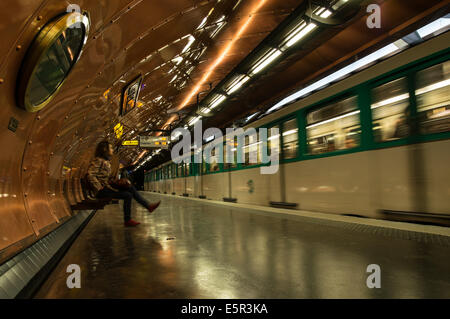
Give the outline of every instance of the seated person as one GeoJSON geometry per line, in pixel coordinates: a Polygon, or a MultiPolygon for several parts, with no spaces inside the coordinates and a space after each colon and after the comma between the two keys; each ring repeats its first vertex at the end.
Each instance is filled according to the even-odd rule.
{"type": "Polygon", "coordinates": [[[123,207],[124,213],[124,224],[128,227],[132,227],[141,224],[131,219],[131,203],[133,198],[140,204],[146,208],[151,213],[159,206],[160,202],[154,203],[150,203],[140,195],[138,191],[134,187],[127,179],[114,180],[111,176],[111,167],[110,160],[113,154],[113,149],[111,144],[107,141],[102,141],[97,146],[94,158],[88,167],[87,180],[91,187],[97,198],[102,198],[123,199],[124,203],[123,207]]]}

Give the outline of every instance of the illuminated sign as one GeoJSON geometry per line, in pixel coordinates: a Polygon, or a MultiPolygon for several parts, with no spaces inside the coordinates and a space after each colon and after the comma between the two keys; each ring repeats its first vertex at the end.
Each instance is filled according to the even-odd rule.
{"type": "Polygon", "coordinates": [[[139,141],[137,140],[131,140],[127,141],[123,141],[122,143],[122,146],[137,146],[139,145],[139,141]]]}
{"type": "Polygon", "coordinates": [[[120,113],[122,117],[124,115],[133,109],[137,104],[142,82],[142,76],[139,76],[135,79],[125,87],[122,94],[121,109],[120,113]]]}
{"type": "Polygon", "coordinates": [[[106,99],[108,99],[108,94],[110,93],[110,89],[106,90],[103,94],[103,97],[106,99]]]}
{"type": "Polygon", "coordinates": [[[165,136],[156,137],[152,136],[140,136],[140,147],[147,148],[157,148],[168,149],[168,147],[169,137],[165,136]]]}
{"type": "Polygon", "coordinates": [[[123,125],[120,123],[119,123],[114,127],[114,131],[116,135],[116,138],[119,139],[122,137],[123,133],[123,125]]]}

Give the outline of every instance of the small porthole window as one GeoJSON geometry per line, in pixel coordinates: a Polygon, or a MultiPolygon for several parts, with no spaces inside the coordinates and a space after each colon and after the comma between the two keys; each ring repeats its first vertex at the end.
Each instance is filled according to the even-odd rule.
{"type": "Polygon", "coordinates": [[[19,75],[18,92],[18,100],[19,106],[30,112],[35,112],[40,110],[46,106],[56,94],[81,55],[84,46],[87,40],[89,29],[89,19],[84,15],[77,12],[65,14],[55,19],[42,28],[42,29],[36,37],[28,50],[19,75]]]}

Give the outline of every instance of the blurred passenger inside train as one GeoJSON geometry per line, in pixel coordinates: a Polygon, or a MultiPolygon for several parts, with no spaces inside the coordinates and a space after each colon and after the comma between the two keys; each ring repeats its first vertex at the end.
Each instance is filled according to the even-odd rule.
{"type": "Polygon", "coordinates": [[[401,114],[400,118],[397,120],[396,125],[394,136],[396,138],[402,138],[406,137],[410,134],[409,129],[408,119],[409,117],[409,109],[408,109],[402,114],[401,114]]]}
{"type": "Polygon", "coordinates": [[[91,162],[88,169],[87,178],[89,186],[97,198],[123,199],[124,201],[123,207],[124,215],[124,225],[128,227],[133,227],[139,225],[140,223],[131,219],[131,204],[133,198],[151,213],[159,206],[160,202],[150,203],[140,194],[127,178],[121,178],[119,179],[114,176],[111,176],[111,165],[110,161],[113,155],[113,146],[107,141],[102,141],[97,146],[95,153],[95,157],[91,162]]]}

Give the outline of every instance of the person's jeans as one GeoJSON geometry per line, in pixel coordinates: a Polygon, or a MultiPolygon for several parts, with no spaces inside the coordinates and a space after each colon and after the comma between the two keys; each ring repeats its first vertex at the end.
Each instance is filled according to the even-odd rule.
{"type": "Polygon", "coordinates": [[[124,208],[124,221],[126,222],[131,219],[131,203],[133,198],[140,204],[146,208],[150,207],[149,206],[149,202],[145,199],[142,196],[135,188],[134,186],[130,186],[128,190],[121,191],[117,191],[117,192],[107,188],[104,188],[99,191],[96,197],[99,198],[123,199],[124,201],[123,210],[124,208]]]}

